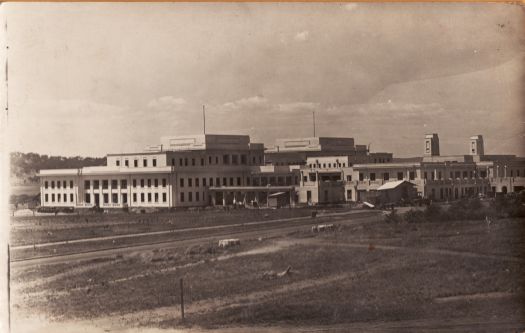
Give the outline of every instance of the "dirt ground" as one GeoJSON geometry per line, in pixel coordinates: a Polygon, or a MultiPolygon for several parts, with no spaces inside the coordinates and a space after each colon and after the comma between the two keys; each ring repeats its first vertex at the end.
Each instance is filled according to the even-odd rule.
{"type": "Polygon", "coordinates": [[[525,269],[523,219],[501,219],[488,226],[483,221],[462,221],[413,225],[378,222],[357,226],[336,226],[333,231],[313,233],[309,227],[301,227],[298,231],[278,238],[241,240],[241,246],[228,249],[218,248],[216,244],[206,243],[196,246],[125,254],[119,257],[66,264],[45,265],[18,269],[12,274],[13,305],[13,332],[29,332],[33,329],[47,327],[55,332],[65,331],[76,323],[78,329],[124,332],[131,328],[155,332],[160,329],[195,332],[211,328],[223,331],[287,332],[305,330],[399,332],[475,331],[480,332],[521,332],[525,327],[525,269]],[[184,279],[186,321],[181,321],[179,278],[184,279]]]}

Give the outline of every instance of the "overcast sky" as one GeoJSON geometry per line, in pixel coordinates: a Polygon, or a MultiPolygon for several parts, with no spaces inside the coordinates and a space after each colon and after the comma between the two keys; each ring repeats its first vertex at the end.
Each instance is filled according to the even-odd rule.
{"type": "Polygon", "coordinates": [[[422,155],[424,133],[439,132],[442,154],[467,154],[468,136],[484,134],[486,153],[508,153],[524,155],[525,11],[519,5],[499,4],[276,4],[98,3],[92,4],[70,3],[24,4],[8,3],[1,6],[7,21],[9,53],[9,143],[12,150],[50,154],[100,156],[110,153],[139,151],[147,145],[157,144],[162,135],[183,135],[202,132],[202,104],[207,106],[207,133],[249,134],[254,142],[273,143],[276,138],[312,136],[312,111],[316,112],[318,136],[353,136],[358,144],[371,144],[372,151],[391,151],[397,156],[422,155]]]}

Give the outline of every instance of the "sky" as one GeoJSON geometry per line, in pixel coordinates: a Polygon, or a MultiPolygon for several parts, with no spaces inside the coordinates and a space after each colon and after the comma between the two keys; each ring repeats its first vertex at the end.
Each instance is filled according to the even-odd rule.
{"type": "Polygon", "coordinates": [[[276,138],[313,136],[312,111],[316,113],[316,135],[354,137],[357,144],[371,144],[371,151],[389,151],[400,157],[422,155],[424,133],[439,133],[442,154],[468,154],[468,137],[483,133],[486,153],[525,154],[525,70],[525,8],[514,4],[304,3],[40,3],[8,3],[1,6],[2,19],[7,20],[9,113],[7,143],[11,150],[70,156],[103,156],[108,153],[137,152],[149,145],[158,144],[162,135],[202,134],[202,105],[206,105],[206,131],[215,134],[249,134],[252,141],[272,145],[276,138]]]}

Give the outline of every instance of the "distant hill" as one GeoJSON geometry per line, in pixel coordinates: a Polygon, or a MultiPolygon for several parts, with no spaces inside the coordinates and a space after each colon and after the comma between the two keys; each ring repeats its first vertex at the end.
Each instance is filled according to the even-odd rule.
{"type": "Polygon", "coordinates": [[[72,157],[54,156],[42,155],[34,153],[30,153],[12,152],[10,155],[10,181],[12,185],[28,185],[38,183],[38,177],[36,177],[37,170],[46,169],[81,168],[87,166],[101,166],[106,164],[106,157],[97,158],[76,156],[72,157]]]}

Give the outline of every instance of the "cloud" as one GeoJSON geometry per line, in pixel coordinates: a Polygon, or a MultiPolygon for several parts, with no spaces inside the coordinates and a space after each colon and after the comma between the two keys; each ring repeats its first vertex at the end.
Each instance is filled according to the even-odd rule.
{"type": "Polygon", "coordinates": [[[279,111],[286,112],[308,111],[315,111],[315,110],[320,108],[320,103],[306,102],[295,102],[291,103],[279,104],[277,106],[279,110],[279,111]]]}
{"type": "Polygon", "coordinates": [[[157,109],[179,108],[184,105],[187,104],[186,100],[183,98],[179,98],[171,96],[164,96],[152,100],[148,102],[147,106],[148,108],[157,109]]]}
{"type": "Polygon", "coordinates": [[[297,41],[301,41],[299,42],[306,41],[309,37],[309,31],[305,30],[305,31],[300,32],[296,34],[294,38],[297,41]]]}
{"type": "Polygon", "coordinates": [[[348,3],[343,6],[345,10],[351,11],[355,10],[358,6],[357,3],[348,3]]]}
{"type": "Polygon", "coordinates": [[[223,103],[223,107],[231,109],[238,109],[242,108],[249,109],[266,106],[268,104],[268,100],[263,96],[254,96],[250,97],[244,98],[231,102],[223,103]]]}

